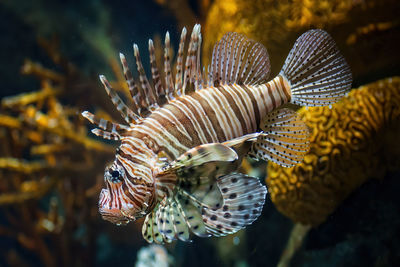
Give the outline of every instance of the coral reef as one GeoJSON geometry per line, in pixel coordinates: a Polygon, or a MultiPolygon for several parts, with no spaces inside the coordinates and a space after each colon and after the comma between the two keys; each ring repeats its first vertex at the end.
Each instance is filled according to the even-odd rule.
{"type": "MultiPolygon", "coordinates": [[[[26,260],[31,257],[45,266],[93,265],[96,245],[94,229],[98,228],[100,220],[97,213],[97,203],[103,175],[102,167],[113,155],[114,147],[88,137],[88,129],[80,115],[80,108],[61,104],[67,99],[81,92],[82,84],[87,84],[86,90],[96,83],[90,78],[82,76],[73,65],[62,57],[54,43],[40,40],[41,44],[55,64],[59,67],[60,73],[26,59],[21,73],[34,76],[39,80],[41,89],[31,92],[1,99],[0,120],[0,138],[2,145],[0,149],[0,235],[3,240],[0,244],[2,259],[0,265],[18,266],[27,264],[26,260]],[[15,242],[18,246],[4,246],[5,242],[15,242]]],[[[102,98],[97,96],[98,102],[102,98]]]]}
{"type": "Polygon", "coordinates": [[[298,36],[310,28],[322,28],[328,31],[337,43],[351,67],[355,80],[371,81],[392,75],[399,69],[400,55],[397,50],[400,45],[400,20],[398,16],[400,10],[400,6],[396,0],[374,1],[346,1],[336,0],[328,1],[306,0],[257,0],[253,1],[239,0],[216,0],[211,7],[206,20],[205,28],[203,62],[210,62],[213,45],[224,34],[229,31],[240,32],[265,45],[269,52],[272,65],[272,74],[277,73],[282,65],[291,47],[298,36]]]}
{"type": "Polygon", "coordinates": [[[400,147],[397,140],[400,132],[400,77],[393,77],[366,85],[351,91],[348,96],[331,108],[327,107],[306,108],[300,109],[299,113],[311,130],[311,147],[303,162],[292,168],[284,168],[272,163],[268,164],[266,184],[268,185],[271,198],[278,210],[296,222],[308,225],[316,226],[322,223],[350,193],[371,178],[382,178],[387,171],[398,169],[400,165],[400,147]]]}

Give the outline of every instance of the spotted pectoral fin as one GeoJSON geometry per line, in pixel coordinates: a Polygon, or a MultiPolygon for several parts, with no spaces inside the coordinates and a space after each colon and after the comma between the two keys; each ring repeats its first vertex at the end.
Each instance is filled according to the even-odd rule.
{"type": "Polygon", "coordinates": [[[183,241],[190,241],[190,234],[189,229],[195,234],[201,237],[205,237],[209,236],[203,223],[200,211],[200,205],[193,202],[187,194],[180,192],[174,197],[166,198],[154,209],[152,213],[148,214],[143,225],[142,232],[143,236],[147,242],[151,243],[154,242],[159,244],[168,243],[177,238],[183,241]]]}
{"type": "Polygon", "coordinates": [[[269,113],[266,117],[264,121],[260,126],[263,132],[257,137],[257,142],[254,143],[249,153],[249,155],[259,159],[270,160],[283,166],[290,167],[295,165],[302,161],[309,148],[309,130],[305,123],[301,119],[296,112],[290,109],[284,108],[269,113]]]}
{"type": "Polygon", "coordinates": [[[175,171],[177,178],[177,186],[189,194],[193,195],[197,199],[209,207],[219,207],[222,203],[222,196],[216,184],[217,177],[233,171],[237,166],[237,162],[238,156],[235,150],[223,144],[216,143],[201,145],[189,150],[171,164],[171,169],[175,171]]]}
{"type": "Polygon", "coordinates": [[[262,185],[257,178],[251,177],[239,173],[227,174],[229,175],[220,176],[217,180],[217,186],[222,195],[223,201],[223,205],[218,208],[208,206],[192,195],[181,192],[178,195],[179,202],[185,215],[186,222],[193,233],[199,236],[222,236],[234,233],[252,223],[256,220],[261,213],[264,204],[267,191],[266,187],[262,185]]]}
{"type": "Polygon", "coordinates": [[[206,203],[206,198],[201,198],[182,189],[178,189],[175,196],[166,198],[158,204],[151,214],[147,215],[143,228],[143,236],[149,242],[164,243],[168,243],[177,238],[183,241],[190,241],[190,232],[200,237],[221,236],[234,233],[252,223],[256,220],[261,213],[267,191],[257,178],[247,176],[243,174],[235,173],[234,174],[224,175],[217,178],[215,187],[222,198],[222,204],[218,207],[212,207],[206,203]]]}
{"type": "Polygon", "coordinates": [[[158,244],[162,244],[164,243],[164,239],[162,235],[159,230],[156,215],[157,208],[150,213],[146,216],[145,221],[142,227],[142,234],[144,238],[147,242],[152,243],[154,242],[158,244]]]}
{"type": "Polygon", "coordinates": [[[205,207],[202,208],[202,218],[208,233],[212,234],[214,236],[222,236],[234,233],[248,225],[252,224],[259,216],[261,214],[267,192],[267,190],[265,186],[261,184],[258,178],[252,177],[239,173],[231,174],[219,177],[217,182],[223,196],[223,206],[218,209],[212,209],[205,207]]]}
{"type": "Polygon", "coordinates": [[[153,213],[148,214],[143,225],[142,232],[144,238],[147,242],[151,243],[153,242],[161,244],[165,243],[169,243],[178,238],[183,241],[189,241],[189,228],[185,218],[181,207],[179,202],[173,198],[164,198],[159,204],[152,212],[153,213]]]}

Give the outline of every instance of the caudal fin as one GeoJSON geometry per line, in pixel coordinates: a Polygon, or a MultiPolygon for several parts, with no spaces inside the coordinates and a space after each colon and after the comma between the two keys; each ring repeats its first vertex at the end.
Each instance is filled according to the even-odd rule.
{"type": "Polygon", "coordinates": [[[350,68],[341,54],[331,36],[326,32],[319,29],[308,31],[298,38],[288,56],[280,73],[283,76],[288,80],[291,88],[291,103],[304,106],[325,106],[337,102],[346,92],[350,90],[352,82],[352,76],[350,68]]]}

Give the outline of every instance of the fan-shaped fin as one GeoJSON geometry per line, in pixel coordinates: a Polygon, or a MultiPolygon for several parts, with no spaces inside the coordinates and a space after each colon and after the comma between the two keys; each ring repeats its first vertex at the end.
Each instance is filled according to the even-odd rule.
{"type": "Polygon", "coordinates": [[[291,103],[304,106],[319,106],[328,105],[336,102],[342,97],[351,89],[352,77],[350,68],[338,49],[334,40],[328,33],[322,30],[317,29],[315,30],[310,30],[303,34],[298,38],[286,59],[280,74],[286,77],[290,84],[291,88],[291,103]]]}
{"type": "Polygon", "coordinates": [[[152,212],[145,217],[145,220],[142,227],[142,234],[145,240],[149,243],[153,243],[154,239],[153,238],[153,227],[152,216],[152,212]]]}
{"type": "Polygon", "coordinates": [[[187,219],[180,203],[176,198],[164,198],[162,202],[157,206],[153,212],[146,216],[142,231],[143,236],[147,242],[152,243],[153,241],[157,243],[172,242],[176,237],[183,241],[190,241],[189,227],[188,220],[196,232],[201,234],[201,227],[195,227],[197,224],[196,220],[189,215],[190,219],[187,219]]]}
{"type": "Polygon", "coordinates": [[[189,241],[190,239],[188,226],[184,217],[184,212],[183,214],[182,208],[179,202],[174,199],[170,207],[170,211],[172,215],[172,217],[174,228],[177,238],[183,241],[189,241]]]}
{"type": "Polygon", "coordinates": [[[170,243],[171,242],[175,239],[175,234],[173,226],[172,215],[170,212],[170,202],[168,198],[164,198],[159,205],[159,206],[156,212],[157,222],[158,229],[161,234],[163,238],[164,242],[170,243]]]}
{"type": "Polygon", "coordinates": [[[146,216],[144,223],[142,227],[142,234],[145,240],[150,243],[154,242],[158,244],[162,244],[164,243],[164,239],[162,234],[158,231],[157,217],[156,213],[157,209],[154,209],[153,211],[146,216]]]}
{"type": "Polygon", "coordinates": [[[191,231],[198,236],[202,237],[206,237],[211,236],[207,232],[204,224],[200,210],[201,210],[201,205],[187,194],[183,191],[179,191],[177,194],[177,199],[182,208],[182,210],[186,223],[191,231]]]}
{"type": "Polygon", "coordinates": [[[262,185],[257,178],[251,177],[238,173],[234,173],[218,178],[218,186],[222,193],[224,202],[223,206],[218,209],[202,208],[202,215],[207,231],[214,236],[223,236],[234,233],[248,225],[252,224],[260,215],[264,204],[267,191],[266,187],[262,185]]]}
{"type": "Polygon", "coordinates": [[[257,142],[253,144],[252,148],[249,154],[254,157],[265,160],[270,160],[283,166],[290,167],[301,162],[304,156],[307,152],[309,148],[309,131],[306,125],[298,116],[296,112],[286,108],[283,108],[269,113],[261,125],[262,133],[257,137],[257,142]]]}
{"type": "Polygon", "coordinates": [[[224,35],[220,41],[215,44],[212,57],[211,66],[209,72],[209,81],[210,85],[215,86],[227,84],[239,84],[254,85],[266,82],[270,73],[270,66],[269,57],[266,49],[263,45],[252,40],[241,34],[231,32],[224,35]]]}

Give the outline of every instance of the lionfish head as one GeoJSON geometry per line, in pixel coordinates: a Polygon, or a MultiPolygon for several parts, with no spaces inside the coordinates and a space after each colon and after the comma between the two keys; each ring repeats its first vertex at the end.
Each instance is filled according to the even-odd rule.
{"type": "Polygon", "coordinates": [[[142,217],[151,211],[155,198],[155,189],[154,184],[142,182],[146,180],[142,177],[131,177],[126,171],[124,167],[116,160],[111,165],[106,167],[104,176],[104,180],[106,184],[106,188],[103,188],[100,194],[99,205],[99,211],[103,219],[107,220],[118,225],[123,225],[142,217]]]}

